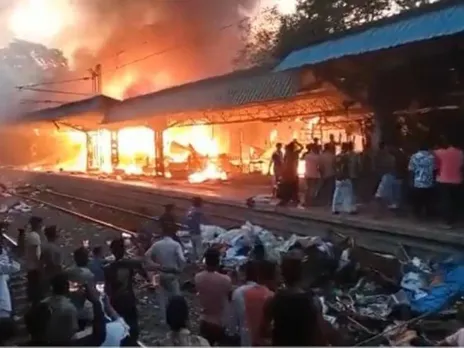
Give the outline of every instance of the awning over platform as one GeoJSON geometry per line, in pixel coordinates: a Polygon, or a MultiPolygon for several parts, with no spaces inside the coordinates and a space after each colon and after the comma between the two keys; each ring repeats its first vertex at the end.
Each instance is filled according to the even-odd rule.
{"type": "Polygon", "coordinates": [[[267,71],[258,73],[254,70],[236,72],[226,75],[211,78],[175,87],[149,94],[128,99],[112,107],[106,117],[105,123],[122,122],[131,119],[197,111],[208,111],[218,109],[225,109],[237,107],[243,105],[287,98],[297,95],[300,84],[298,72],[284,72],[274,73],[267,71]]]}
{"type": "Polygon", "coordinates": [[[99,123],[103,120],[105,112],[110,106],[119,102],[118,100],[102,95],[98,95],[94,97],[73,102],[54,107],[39,110],[24,114],[14,122],[19,124],[28,123],[62,121],[82,117],[86,115],[92,118],[91,124],[99,123]]]}
{"type": "Polygon", "coordinates": [[[346,34],[330,40],[312,45],[303,49],[292,52],[276,67],[274,71],[281,71],[324,62],[329,60],[381,50],[406,44],[460,33],[464,32],[464,2],[454,1],[452,6],[442,7],[440,3],[431,5],[434,10],[423,11],[413,16],[406,14],[391,18],[383,24],[379,23],[376,27],[371,26],[363,31],[362,27],[346,34]]]}

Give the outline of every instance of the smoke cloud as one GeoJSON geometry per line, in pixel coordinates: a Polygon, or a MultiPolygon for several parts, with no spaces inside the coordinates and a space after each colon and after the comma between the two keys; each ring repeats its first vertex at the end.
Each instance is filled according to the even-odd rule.
{"type": "MultiPolygon", "coordinates": [[[[234,68],[233,61],[244,42],[239,23],[254,13],[261,0],[0,0],[0,44],[9,52],[0,61],[0,119],[5,119],[32,109],[56,106],[55,102],[65,102],[83,98],[83,96],[48,93],[18,92],[14,86],[50,80],[50,76],[57,80],[89,75],[88,70],[98,64],[102,64],[103,78],[103,93],[121,99],[147,93],[211,76],[229,72],[234,68]],[[71,74],[61,69],[37,67],[31,60],[41,61],[37,57],[41,55],[53,56],[57,54],[53,49],[60,49],[67,59],[72,70],[71,74]],[[16,39],[24,40],[12,49],[10,44],[16,39]],[[30,99],[32,103],[20,104],[23,99],[30,99]],[[54,101],[44,105],[43,100],[54,101]]],[[[73,84],[53,86],[49,89],[62,89],[74,92],[91,93],[91,84],[87,81],[73,84]]]]}
{"type": "Polygon", "coordinates": [[[118,97],[125,97],[228,72],[233,68],[232,62],[243,43],[238,23],[257,5],[256,0],[77,0],[72,3],[75,13],[80,14],[74,24],[62,32],[54,44],[64,50],[77,70],[84,70],[100,62],[103,67],[104,91],[118,97]],[[229,25],[228,29],[219,29],[229,25]]]}

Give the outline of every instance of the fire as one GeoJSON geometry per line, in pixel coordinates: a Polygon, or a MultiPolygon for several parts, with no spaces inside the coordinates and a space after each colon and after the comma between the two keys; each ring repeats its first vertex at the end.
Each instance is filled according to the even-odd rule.
{"type": "MultiPolygon", "coordinates": [[[[55,132],[55,136],[64,137],[66,146],[62,147],[66,149],[68,158],[59,161],[53,169],[68,171],[86,171],[88,163],[86,158],[90,155],[89,162],[91,169],[104,173],[112,173],[117,169],[128,175],[140,175],[146,173],[145,168],[155,168],[155,135],[153,130],[146,127],[128,127],[116,131],[112,131],[104,129],[87,133],[72,130],[55,132]],[[112,160],[112,152],[111,143],[117,140],[118,165],[114,166],[112,160]],[[92,150],[88,151],[87,140],[92,150]]],[[[164,134],[165,157],[176,163],[187,163],[188,157],[194,154],[199,160],[199,167],[187,178],[190,183],[198,183],[208,180],[227,180],[227,174],[217,165],[216,161],[220,153],[220,143],[218,138],[213,137],[213,131],[211,126],[199,125],[191,127],[167,129],[164,134]]],[[[38,163],[35,166],[36,170],[43,170],[45,167],[38,163]]],[[[165,174],[166,178],[173,177],[168,168],[165,174]]]]}
{"type": "Polygon", "coordinates": [[[143,167],[148,166],[154,162],[155,153],[154,148],[155,143],[153,130],[145,127],[127,127],[129,128],[124,128],[118,131],[118,140],[119,162],[117,169],[122,169],[126,174],[139,175],[143,173],[143,167]]]}
{"type": "Polygon", "coordinates": [[[9,21],[9,28],[16,38],[31,41],[45,43],[52,40],[68,25],[74,22],[76,14],[66,1],[38,0],[22,0],[17,3],[10,16],[9,21]]]}
{"type": "Polygon", "coordinates": [[[226,180],[227,178],[227,174],[223,171],[218,168],[213,162],[208,162],[205,169],[201,171],[189,175],[188,180],[191,183],[200,183],[204,182],[208,180],[226,180]]]}
{"type": "Polygon", "coordinates": [[[212,126],[202,125],[194,125],[196,126],[177,128],[171,128],[164,131],[164,148],[167,149],[166,154],[174,163],[181,163],[187,161],[192,149],[196,153],[195,155],[207,158],[205,167],[201,170],[189,175],[188,180],[191,183],[200,183],[209,180],[227,180],[227,174],[221,169],[217,165],[214,160],[220,153],[220,144],[219,139],[214,137],[214,130],[212,126]],[[181,151],[173,151],[175,142],[185,148],[181,151]]]}

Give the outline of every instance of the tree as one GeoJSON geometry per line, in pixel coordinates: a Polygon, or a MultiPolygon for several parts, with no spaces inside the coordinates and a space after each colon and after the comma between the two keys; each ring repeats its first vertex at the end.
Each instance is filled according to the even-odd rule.
{"type": "Polygon", "coordinates": [[[304,47],[318,40],[322,40],[330,34],[341,32],[356,26],[375,21],[389,15],[408,9],[426,4],[434,0],[400,0],[396,1],[390,0],[299,0],[296,12],[291,15],[281,16],[275,8],[269,9],[260,16],[259,21],[266,24],[255,28],[251,23],[244,27],[244,35],[246,43],[240,54],[237,62],[241,67],[268,64],[278,61],[294,50],[304,47]]]}
{"type": "MultiPolygon", "coordinates": [[[[0,49],[0,70],[1,78],[0,99],[0,118],[5,117],[8,115],[20,113],[26,110],[30,109],[31,104],[24,105],[20,107],[22,99],[31,99],[35,97],[35,92],[25,91],[18,93],[16,87],[22,85],[33,84],[50,81],[62,78],[69,78],[70,74],[67,60],[61,51],[56,49],[51,49],[41,44],[20,40],[15,40],[5,47],[0,49]]],[[[41,107],[44,105],[36,104],[32,104],[41,107]]],[[[48,99],[43,97],[39,99],[48,99]]]]}

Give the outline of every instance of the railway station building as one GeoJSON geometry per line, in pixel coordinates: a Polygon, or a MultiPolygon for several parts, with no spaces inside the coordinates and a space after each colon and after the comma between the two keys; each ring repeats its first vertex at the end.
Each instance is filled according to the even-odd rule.
{"type": "MultiPolygon", "coordinates": [[[[215,77],[120,101],[100,95],[92,98],[30,113],[24,116],[10,127],[42,134],[62,134],[64,139],[55,146],[54,156],[38,155],[37,167],[55,165],[65,169],[110,172],[119,171],[129,174],[153,174],[171,176],[186,172],[200,160],[209,171],[191,179],[195,181],[209,175],[220,177],[225,173],[266,172],[268,159],[276,143],[298,138],[301,143],[310,143],[316,138],[325,143],[332,134],[337,141],[354,141],[357,151],[383,140],[398,141],[397,133],[404,135],[438,129],[443,132],[462,121],[459,117],[462,106],[464,67],[462,38],[464,30],[464,5],[461,1],[445,1],[351,30],[293,52],[272,70],[252,69],[215,77]]],[[[48,148],[45,140],[35,147],[48,148]]]]}

